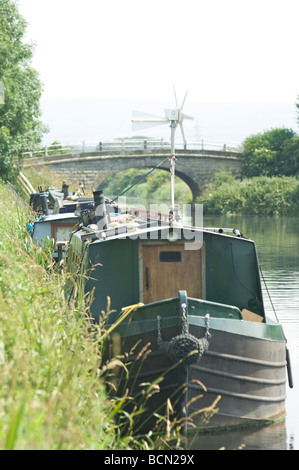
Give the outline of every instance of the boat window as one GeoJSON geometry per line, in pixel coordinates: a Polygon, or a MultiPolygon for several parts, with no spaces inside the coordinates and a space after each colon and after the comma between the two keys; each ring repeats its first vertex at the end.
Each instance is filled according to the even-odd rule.
{"type": "Polygon", "coordinates": [[[160,262],[181,262],[181,252],[179,251],[161,251],[160,254],[160,262]]]}

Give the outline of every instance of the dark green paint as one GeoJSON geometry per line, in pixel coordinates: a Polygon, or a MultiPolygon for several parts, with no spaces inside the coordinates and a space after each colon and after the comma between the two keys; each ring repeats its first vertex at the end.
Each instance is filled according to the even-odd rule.
{"type": "MultiPolygon", "coordinates": [[[[249,308],[264,316],[263,303],[255,245],[252,241],[240,238],[207,232],[204,232],[205,268],[206,277],[205,281],[207,301],[230,305],[239,309],[249,308]]],[[[101,311],[107,311],[107,296],[111,298],[111,308],[117,312],[123,307],[140,302],[139,273],[139,265],[138,254],[140,241],[145,242],[145,240],[127,238],[119,239],[115,237],[110,240],[102,241],[96,240],[83,249],[81,240],[74,234],[72,241],[73,249],[82,257],[83,250],[85,254],[83,263],[87,271],[88,279],[85,286],[86,292],[94,290],[94,301],[92,307],[92,315],[97,320],[101,311]]],[[[160,233],[158,232],[157,241],[160,237],[160,233]]]]}
{"type": "MultiPolygon", "coordinates": [[[[209,314],[209,325],[211,329],[223,331],[228,333],[260,339],[266,339],[272,341],[285,341],[283,330],[280,324],[272,323],[268,323],[249,322],[241,320],[241,313],[238,309],[225,305],[202,301],[195,299],[188,298],[188,309],[187,319],[189,326],[193,325],[206,327],[206,315],[209,314]]],[[[178,296],[177,298],[165,300],[140,307],[129,315],[125,321],[118,326],[116,330],[122,337],[133,336],[146,333],[157,330],[157,316],[161,316],[161,328],[175,326],[182,327],[182,318],[180,310],[180,300],[178,296]]]]}
{"type": "Polygon", "coordinates": [[[241,238],[235,238],[227,236],[208,236],[205,237],[206,243],[206,299],[212,301],[236,306],[241,310],[244,308],[249,308],[249,301],[259,299],[257,312],[264,317],[264,312],[262,296],[255,245],[252,241],[248,241],[241,238]]]}

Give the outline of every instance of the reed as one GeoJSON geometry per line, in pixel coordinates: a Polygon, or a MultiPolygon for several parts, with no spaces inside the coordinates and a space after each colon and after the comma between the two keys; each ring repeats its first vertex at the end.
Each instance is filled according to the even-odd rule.
{"type": "MultiPolygon", "coordinates": [[[[4,357],[0,362],[0,449],[53,450],[161,449],[181,446],[180,431],[184,424],[171,418],[172,408],[171,396],[165,409],[159,409],[155,415],[156,423],[149,431],[144,431],[141,426],[147,401],[154,393],[159,393],[159,383],[164,377],[159,378],[153,383],[144,384],[138,396],[132,396],[132,389],[118,387],[115,381],[118,371],[123,371],[129,384],[130,354],[123,357],[117,354],[108,362],[103,361],[104,342],[108,334],[102,324],[91,326],[88,315],[90,298],[77,291],[76,299],[66,300],[65,287],[71,279],[63,263],[57,266],[52,259],[50,250],[35,246],[26,231],[26,225],[34,216],[28,207],[5,185],[0,182],[0,342],[4,346],[4,357]]],[[[139,350],[134,368],[139,367],[145,361],[150,349],[146,347],[139,350]]]]}
{"type": "MultiPolygon", "coordinates": [[[[48,188],[61,189],[63,181],[64,179],[69,185],[69,191],[71,195],[75,191],[79,191],[79,180],[76,178],[72,178],[68,175],[63,175],[56,173],[45,165],[41,165],[37,167],[25,167],[22,171],[25,176],[30,182],[35,190],[38,191],[38,187],[40,186],[48,188]]],[[[18,190],[22,190],[21,186],[18,190]]],[[[28,197],[26,194],[26,200],[28,197]]]]}
{"type": "Polygon", "coordinates": [[[101,365],[101,355],[96,338],[90,334],[83,307],[79,308],[67,303],[64,296],[64,276],[55,269],[49,257],[41,264],[41,249],[34,247],[25,232],[29,214],[26,207],[16,200],[7,187],[0,184],[0,296],[1,304],[0,327],[0,339],[4,345],[4,362],[1,366],[0,383],[0,449],[97,449],[108,448],[115,445],[114,433],[109,421],[109,406],[103,384],[99,379],[99,369],[101,365]]]}

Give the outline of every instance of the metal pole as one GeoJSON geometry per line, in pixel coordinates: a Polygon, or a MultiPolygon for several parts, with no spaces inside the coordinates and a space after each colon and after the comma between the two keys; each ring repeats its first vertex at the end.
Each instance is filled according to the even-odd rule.
{"type": "Polygon", "coordinates": [[[175,219],[174,209],[175,205],[175,196],[174,192],[175,178],[175,147],[174,140],[175,132],[177,125],[175,121],[171,121],[171,126],[170,124],[171,130],[171,152],[170,163],[171,183],[171,209],[172,213],[171,224],[175,219]]]}

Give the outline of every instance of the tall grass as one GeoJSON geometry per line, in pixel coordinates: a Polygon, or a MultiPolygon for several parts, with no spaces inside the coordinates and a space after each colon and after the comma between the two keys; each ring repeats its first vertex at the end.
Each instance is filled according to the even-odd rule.
{"type": "Polygon", "coordinates": [[[25,176],[30,182],[37,192],[39,186],[53,188],[57,189],[61,189],[63,181],[64,179],[69,185],[69,189],[70,195],[73,191],[77,191],[79,188],[79,180],[76,178],[70,178],[70,175],[65,176],[58,174],[49,168],[45,165],[41,165],[37,167],[25,167],[22,171],[25,176]]]}
{"type": "MultiPolygon", "coordinates": [[[[127,385],[122,390],[115,385],[115,372],[122,370],[128,380],[130,357],[127,353],[125,359],[116,353],[115,358],[104,363],[102,355],[104,333],[101,324],[91,328],[88,315],[88,303],[82,294],[78,297],[80,301],[67,302],[64,291],[68,275],[62,263],[58,268],[50,256],[32,244],[32,240],[26,233],[26,223],[33,218],[27,206],[13,194],[9,188],[0,182],[0,343],[4,344],[4,360],[0,357],[0,449],[53,450],[126,449],[159,449],[179,446],[181,442],[180,430],[184,425],[183,421],[171,419],[172,405],[171,400],[155,414],[156,423],[149,431],[143,432],[143,413],[151,396],[159,391],[159,383],[164,377],[160,377],[153,383],[144,383],[137,397],[127,385]]],[[[139,368],[147,358],[148,348],[141,348],[133,365],[139,368]]],[[[210,408],[202,410],[203,419],[217,410],[212,403],[210,408]]]]}
{"type": "Polygon", "coordinates": [[[101,363],[101,355],[97,339],[90,332],[83,308],[70,308],[65,299],[63,289],[64,280],[62,275],[56,272],[49,258],[46,270],[38,262],[38,251],[24,233],[28,216],[27,209],[13,197],[8,188],[0,184],[0,335],[0,339],[4,344],[5,354],[0,376],[0,449],[100,449],[115,446],[113,423],[109,418],[110,406],[107,400],[103,384],[99,379],[99,370],[101,363]]]}

